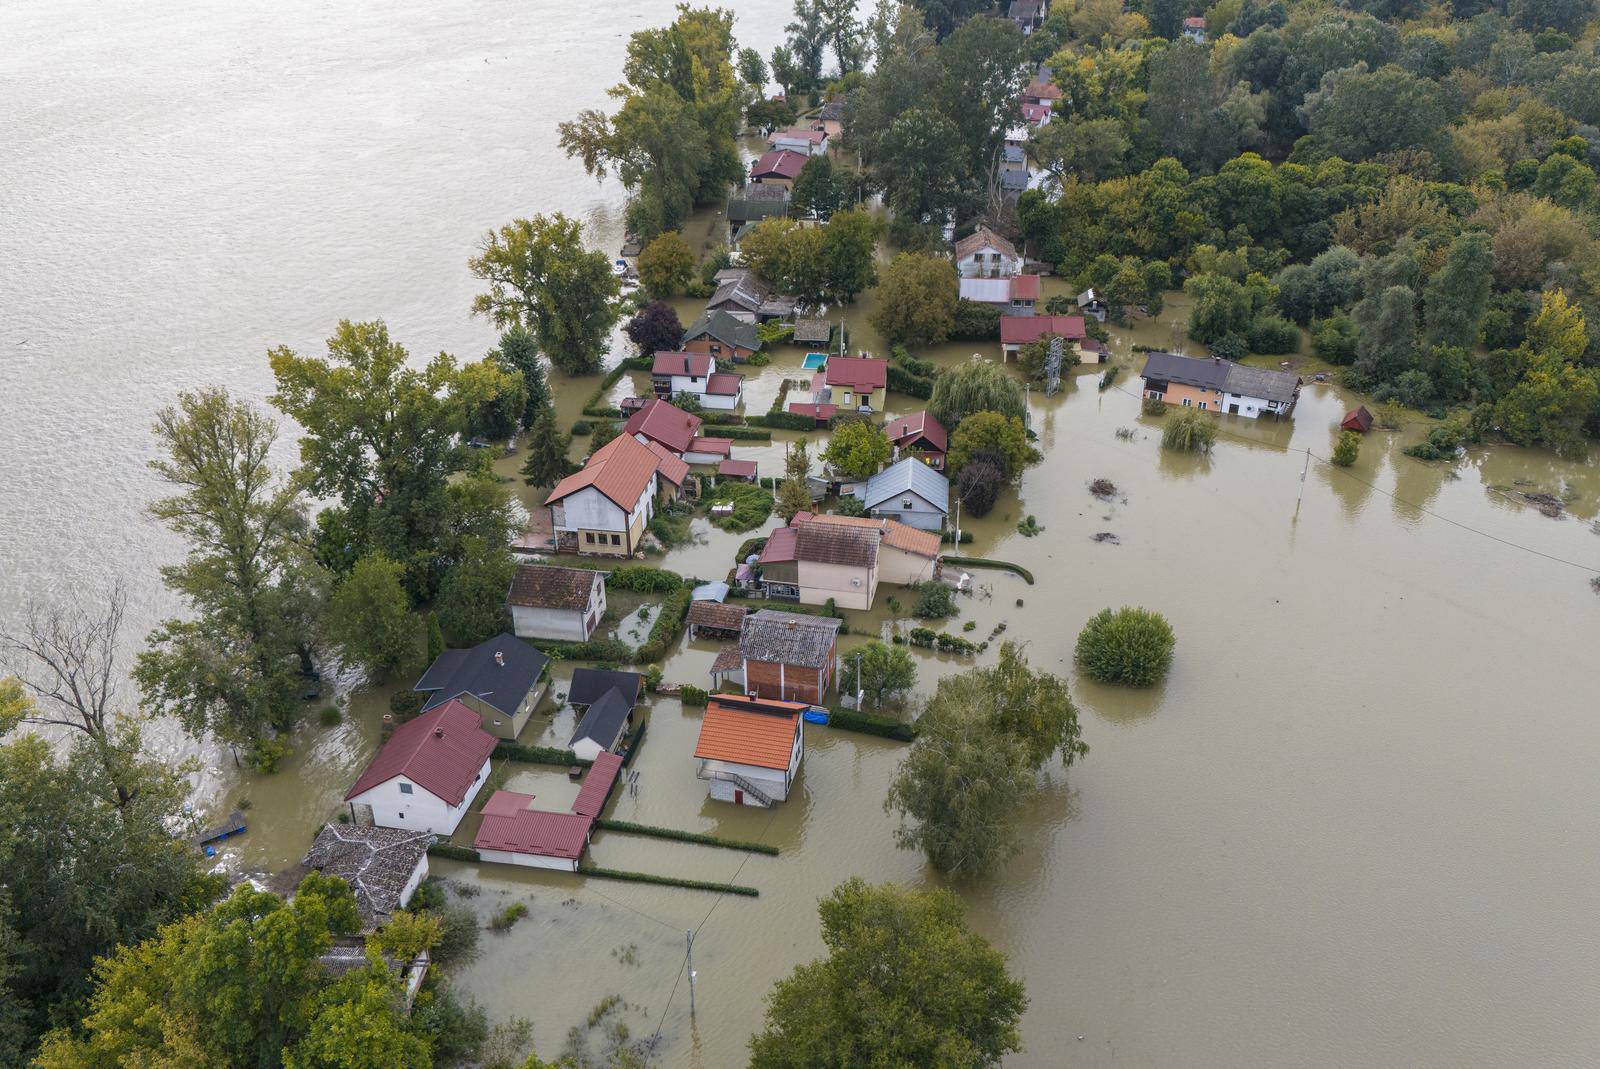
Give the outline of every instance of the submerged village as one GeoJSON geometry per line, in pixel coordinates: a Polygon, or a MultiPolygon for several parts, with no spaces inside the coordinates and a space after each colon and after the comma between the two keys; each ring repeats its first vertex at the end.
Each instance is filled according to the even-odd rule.
{"type": "MultiPolygon", "coordinates": [[[[1517,600],[1516,566],[1539,557],[1533,600],[1573,615],[1600,611],[1600,386],[1596,24],[1588,7],[1332,7],[1318,3],[832,3],[798,0],[776,51],[740,47],[734,12],[680,5],[673,22],[634,31],[611,109],[554,117],[568,158],[617,196],[625,239],[602,249],[582,221],[538,205],[461,250],[499,344],[479,360],[409,351],[381,320],[333,324],[325,353],[273,347],[268,405],[208,382],[183,383],[153,423],[163,495],[149,510],[186,548],[160,575],[187,610],[142,636],[121,633],[128,595],[117,586],[28,610],[0,635],[1,862],[14,873],[0,888],[0,1066],[910,1066],[1117,1064],[1217,1063],[1228,1044],[1096,1033],[1072,950],[1101,931],[1061,920],[1100,866],[1061,860],[1074,835],[1103,864],[1117,837],[1092,819],[1109,781],[1209,783],[1206,764],[1248,781],[1256,767],[1195,736],[1148,764],[1131,744],[1155,719],[1247,719],[1309,755],[1346,743],[1281,711],[1298,694],[1362,693],[1357,717],[1395,712],[1361,687],[1423,705],[1409,658],[1386,663],[1354,634],[1387,613],[1417,629],[1391,568],[1448,589],[1470,570],[1492,601],[1517,600]],[[213,745],[215,797],[195,797],[200,767],[151,757],[156,721],[213,745]],[[1254,653],[1292,633],[1291,655],[1267,664],[1254,653]],[[51,903],[70,903],[73,924],[41,924],[51,903]]],[[[1136,881],[1236,888],[1224,860],[1136,881]]],[[[1175,806],[1154,821],[1159,852],[1207,833],[1175,806]]],[[[1154,940],[1201,939],[1142,896],[1154,940]]],[[[1315,793],[1316,758],[1285,773],[1276,787],[1315,793]]],[[[1219,837],[1215,857],[1254,849],[1219,837]]]]}

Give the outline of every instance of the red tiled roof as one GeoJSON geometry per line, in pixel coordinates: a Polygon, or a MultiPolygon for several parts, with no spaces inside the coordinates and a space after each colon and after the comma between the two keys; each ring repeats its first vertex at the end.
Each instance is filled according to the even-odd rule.
{"type": "Polygon", "coordinates": [[[1000,322],[1002,344],[1025,344],[1037,340],[1045,334],[1057,334],[1069,340],[1080,340],[1086,336],[1083,316],[1002,316],[1000,322]]]}
{"type": "Polygon", "coordinates": [[[689,472],[689,465],[662,445],[652,440],[644,443],[657,457],[658,463],[657,473],[664,479],[676,486],[681,487],[689,472]]]}
{"type": "Polygon", "coordinates": [[[574,813],[551,812],[525,808],[533,797],[501,791],[496,793],[485,808],[479,829],[474,839],[475,848],[557,857],[576,860],[581,856],[593,823],[592,817],[574,813]]]}
{"type": "Polygon", "coordinates": [[[458,700],[452,699],[398,727],[345,795],[346,801],[394,778],[403,776],[452,806],[458,805],[466,796],[498,740],[483,729],[480,715],[458,700]]]}
{"type": "Polygon", "coordinates": [[[713,395],[724,396],[737,396],[742,389],[743,376],[735,373],[715,373],[708,376],[706,392],[713,395]]]}
{"type": "Polygon", "coordinates": [[[930,559],[938,558],[941,547],[940,536],[934,532],[921,530],[899,522],[891,520],[885,524],[883,541],[886,545],[930,559]]]}
{"type": "Polygon", "coordinates": [[[788,768],[801,713],[808,707],[803,703],[745,698],[725,698],[713,695],[704,715],[694,757],[776,769],[788,768]]]}
{"type": "Polygon", "coordinates": [[[657,455],[629,434],[621,434],[595,452],[582,469],[558,483],[544,502],[550,504],[591,486],[626,512],[631,511],[647,488],[658,467],[657,455]]]}
{"type": "Polygon", "coordinates": [[[571,808],[574,813],[589,818],[598,817],[621,770],[622,758],[615,753],[601,752],[595,759],[571,808]]]}
{"type": "Polygon", "coordinates": [[[825,136],[825,131],[800,127],[792,127],[781,131],[776,131],[768,137],[768,144],[774,144],[779,140],[803,140],[810,144],[819,144],[825,136]]]}
{"type": "Polygon", "coordinates": [[[678,375],[682,376],[703,377],[709,375],[712,365],[712,356],[708,353],[701,353],[670,351],[655,352],[652,367],[652,375],[659,376],[678,375]]]}
{"type": "Polygon", "coordinates": [[[1185,28],[1197,28],[1204,29],[1207,25],[1207,20],[1202,16],[1192,16],[1184,19],[1183,24],[1185,28]]]}
{"type": "Polygon", "coordinates": [[[827,386],[847,387],[864,392],[885,388],[887,361],[860,357],[833,357],[826,364],[824,381],[827,386]]]}
{"type": "Polygon", "coordinates": [[[946,429],[926,411],[921,411],[889,421],[885,427],[885,433],[892,444],[899,444],[920,438],[925,439],[932,448],[942,453],[948,450],[948,435],[946,429]]]}
{"type": "Polygon", "coordinates": [[[785,563],[796,560],[797,529],[793,527],[781,527],[771,532],[758,559],[759,564],[785,563]]]}
{"type": "Polygon", "coordinates": [[[1024,90],[1024,96],[1050,100],[1061,99],[1064,95],[1062,90],[1053,83],[1036,81],[1030,83],[1024,90]]]}
{"type": "Polygon", "coordinates": [[[1027,299],[1037,300],[1041,294],[1041,278],[1038,274],[1013,276],[1010,280],[1010,296],[1012,300],[1027,299]]]}
{"type": "Polygon", "coordinates": [[[752,178],[766,177],[770,176],[791,179],[797,178],[808,158],[805,154],[786,149],[768,151],[753,164],[750,173],[752,178]]]}
{"type": "Polygon", "coordinates": [[[638,434],[658,442],[673,452],[681,454],[687,447],[690,440],[701,425],[701,418],[684,412],[664,400],[656,399],[648,403],[628,420],[624,427],[625,435],[630,436],[638,434]]]}
{"type": "Polygon", "coordinates": [[[1051,108],[1047,105],[1034,103],[1022,103],[1021,112],[1024,118],[1033,123],[1037,123],[1051,112],[1051,108]]]}
{"type": "Polygon", "coordinates": [[[743,605],[721,603],[708,600],[692,601],[686,621],[690,627],[705,627],[718,630],[739,631],[747,611],[743,605]]]}
{"type": "Polygon", "coordinates": [[[685,452],[700,454],[712,454],[726,457],[731,454],[732,440],[725,438],[706,436],[693,438],[685,452]]]}
{"type": "Polygon", "coordinates": [[[720,463],[718,469],[719,475],[740,478],[749,478],[755,476],[757,471],[757,465],[755,461],[749,460],[724,459],[720,463]]]}
{"type": "Polygon", "coordinates": [[[517,606],[574,611],[583,611],[587,609],[595,587],[597,573],[587,569],[577,569],[546,565],[519,565],[513,577],[507,598],[509,604],[517,606]]]}
{"type": "Polygon", "coordinates": [[[837,404],[827,403],[817,404],[806,402],[790,402],[787,407],[787,412],[811,417],[820,422],[824,423],[831,419],[837,414],[838,408],[837,404]]]}

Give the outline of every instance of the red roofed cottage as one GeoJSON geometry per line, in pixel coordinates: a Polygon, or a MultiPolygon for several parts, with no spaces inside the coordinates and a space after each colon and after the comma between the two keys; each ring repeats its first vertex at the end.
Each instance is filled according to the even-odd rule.
{"type": "Polygon", "coordinates": [[[454,698],[398,727],[346,794],[354,822],[362,823],[357,807],[369,807],[373,824],[447,836],[453,833],[488,776],[496,738],[484,730],[479,714],[454,698]]]}

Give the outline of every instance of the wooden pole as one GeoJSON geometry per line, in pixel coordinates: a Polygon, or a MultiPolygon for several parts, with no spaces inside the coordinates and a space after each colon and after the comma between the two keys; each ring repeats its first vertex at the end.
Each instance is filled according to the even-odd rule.
{"type": "Polygon", "coordinates": [[[687,958],[687,964],[689,983],[689,991],[691,1016],[693,1020],[696,1012],[695,990],[696,976],[692,961],[693,930],[686,930],[687,958]]]}

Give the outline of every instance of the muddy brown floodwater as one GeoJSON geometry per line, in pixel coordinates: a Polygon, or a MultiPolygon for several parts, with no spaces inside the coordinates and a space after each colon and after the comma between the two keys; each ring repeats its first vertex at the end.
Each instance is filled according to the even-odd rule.
{"type": "MultiPolygon", "coordinates": [[[[1176,297],[1160,319],[1114,335],[1119,385],[1103,393],[1089,368],[1030,409],[1045,457],[974,531],[969,553],[1023,563],[1039,582],[983,570],[958,619],[1027,643],[1030,659],[1070,678],[1092,753],[1069,773],[1050,767],[1020,821],[1024,850],[985,883],[958,887],[975,927],[1008,953],[1032,1000],[1012,1069],[1076,1066],[1572,1065],[1593,1063],[1599,1047],[1594,820],[1600,801],[1595,665],[1600,607],[1584,569],[1600,568],[1598,465],[1502,446],[1476,448],[1450,469],[1401,455],[1422,429],[1372,433],[1348,473],[1322,464],[1349,396],[1311,384],[1289,424],[1218,417],[1225,434],[1209,458],[1162,453],[1158,421],[1140,416],[1133,344],[1173,345],[1186,309],[1176,297]],[[1076,632],[1097,609],[1125,603],[1164,611],[1179,637],[1171,676],[1148,692],[1104,688],[1076,677],[1069,659],[1076,632]],[[1496,487],[1558,493],[1569,517],[1553,520],[1496,487]],[[1087,490],[1101,476],[1119,487],[1107,502],[1087,490]],[[1043,533],[1024,538],[1015,525],[1031,513],[1043,533]]],[[[670,17],[665,3],[606,9],[607,25],[457,6],[310,8],[271,20],[216,12],[185,66],[160,58],[200,13],[63,5],[51,21],[0,11],[29,64],[2,127],[22,149],[7,176],[26,206],[4,233],[0,293],[14,314],[0,321],[13,395],[37,400],[0,425],[7,525],[0,534],[6,601],[119,574],[135,587],[136,631],[170,608],[151,567],[176,550],[145,518],[149,412],[177,389],[224,378],[252,398],[268,392],[261,351],[280,340],[313,347],[339,315],[386,315],[415,351],[480,352],[490,333],[464,316],[474,286],[460,266],[475,233],[512,213],[564,207],[584,214],[608,249],[615,242],[615,190],[595,186],[553,155],[550,123],[599,98],[629,31],[670,17]],[[118,281],[69,307],[57,225],[99,249],[118,281]],[[135,75],[89,79],[71,40],[100,49],[135,75]],[[349,177],[309,162],[343,144],[368,155],[349,177]],[[230,155],[236,144],[267,146],[275,171],[230,155]],[[328,45],[376,33],[358,60],[328,45]],[[492,136],[514,121],[529,129],[530,147],[492,136]],[[169,201],[166,179],[182,173],[199,187],[169,201]],[[373,197],[354,174],[381,177],[395,198],[373,197]],[[270,77],[280,53],[299,74],[285,84],[270,77]],[[124,212],[80,218],[121,196],[124,212]]],[[[434,866],[481,916],[514,898],[532,911],[455,978],[495,1016],[527,1016],[547,1057],[603,996],[620,994],[634,1036],[660,1033],[664,1067],[737,1066],[771,983],[819,952],[814,902],[844,877],[939,885],[919,856],[896,848],[882,802],[902,745],[813,727],[798,793],[771,813],[709,803],[690,759],[700,714],[655,698],[647,738],[612,816],[775,843],[777,858],[600,833],[597,864],[754,885],[755,899],[441,862],[434,866]],[[685,929],[695,929],[696,1018],[681,973],[685,929]]],[[[338,727],[307,726],[279,775],[239,776],[214,752],[196,786],[211,807],[250,799],[250,828],[221,858],[233,872],[271,872],[295,860],[374,748],[388,691],[361,689],[338,727]]],[[[682,573],[722,575],[742,538],[695,520],[696,540],[661,560],[682,573]]],[[[682,640],[663,665],[668,681],[703,683],[715,646],[682,640]]],[[[750,379],[750,408],[763,409],[802,354],[791,347],[750,379]]],[[[572,788],[558,772],[514,769],[511,784],[561,802],[572,788]]],[[[973,662],[918,652],[919,694],[973,662]]],[[[874,613],[853,614],[846,647],[895,626],[883,594],[874,613]]],[[[547,704],[523,741],[565,741],[571,714],[547,704]]],[[[785,4],[737,5],[764,50],[785,4]]],[[[556,380],[563,421],[573,420],[594,382],[556,380]]],[[[786,434],[769,447],[736,447],[775,475],[786,434]]],[[[877,349],[862,303],[850,310],[856,345],[877,349]]],[[[946,364],[992,348],[952,344],[925,355],[946,364]]],[[[164,749],[195,752],[168,732],[164,749]]]]}

